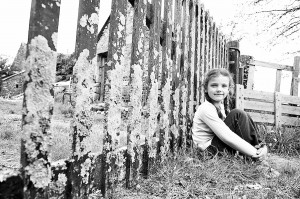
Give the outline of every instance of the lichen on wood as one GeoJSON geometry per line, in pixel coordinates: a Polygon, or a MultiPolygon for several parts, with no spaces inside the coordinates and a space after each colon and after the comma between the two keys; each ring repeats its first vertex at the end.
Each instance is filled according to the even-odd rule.
{"type": "Polygon", "coordinates": [[[44,188],[48,186],[51,178],[49,153],[51,144],[50,122],[53,110],[54,99],[50,92],[55,75],[56,56],[56,52],[52,51],[48,45],[47,39],[40,35],[31,40],[30,44],[28,45],[29,53],[26,62],[26,67],[24,99],[23,106],[22,137],[22,151],[21,153],[24,175],[29,177],[30,182],[32,182],[34,187],[39,188],[44,188]]]}

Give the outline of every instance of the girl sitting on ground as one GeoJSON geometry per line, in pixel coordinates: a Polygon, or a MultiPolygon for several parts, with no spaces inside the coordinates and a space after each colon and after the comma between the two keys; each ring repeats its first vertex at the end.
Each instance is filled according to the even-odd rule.
{"type": "Polygon", "coordinates": [[[204,81],[205,101],[198,108],[193,119],[192,136],[194,144],[202,151],[206,150],[212,154],[217,154],[218,151],[222,152],[226,151],[232,154],[238,152],[258,160],[262,161],[266,158],[268,150],[266,146],[261,143],[258,136],[256,127],[250,116],[245,112],[243,110],[235,109],[225,114],[224,106],[224,102],[227,98],[232,96],[234,84],[230,73],[225,69],[219,68],[221,69],[212,69],[207,73],[204,81]]]}

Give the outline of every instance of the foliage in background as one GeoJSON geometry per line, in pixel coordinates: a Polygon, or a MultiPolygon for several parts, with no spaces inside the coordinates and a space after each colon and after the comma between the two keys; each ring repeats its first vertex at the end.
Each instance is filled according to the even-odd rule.
{"type": "Polygon", "coordinates": [[[300,46],[300,0],[287,0],[283,1],[273,0],[247,0],[241,1],[237,0],[233,0],[234,5],[237,9],[237,13],[235,15],[228,23],[222,24],[223,27],[228,29],[229,38],[240,41],[243,40],[254,41],[256,45],[261,47],[268,51],[278,50],[284,56],[288,56],[295,55],[300,52],[299,44],[300,46]]]}
{"type": "Polygon", "coordinates": [[[73,72],[73,68],[76,62],[75,54],[74,53],[69,55],[60,53],[58,53],[57,59],[56,76],[56,82],[61,81],[68,81],[72,75],[73,72]]]}

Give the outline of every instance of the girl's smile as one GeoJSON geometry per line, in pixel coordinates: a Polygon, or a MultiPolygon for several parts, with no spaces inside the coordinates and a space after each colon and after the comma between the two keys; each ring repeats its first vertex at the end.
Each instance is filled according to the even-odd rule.
{"type": "Polygon", "coordinates": [[[217,105],[221,104],[224,99],[225,99],[229,92],[229,78],[225,76],[221,75],[219,75],[219,76],[211,78],[208,83],[207,89],[206,92],[207,92],[209,97],[213,100],[214,104],[217,105]]]}

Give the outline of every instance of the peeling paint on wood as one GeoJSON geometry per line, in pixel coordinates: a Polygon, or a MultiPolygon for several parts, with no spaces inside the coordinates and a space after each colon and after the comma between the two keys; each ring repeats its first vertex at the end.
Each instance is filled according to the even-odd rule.
{"type": "MultiPolygon", "coordinates": [[[[204,94],[202,86],[204,74],[208,69],[218,67],[228,67],[228,51],[224,37],[211,20],[209,14],[197,0],[176,0],[172,6],[173,1],[164,1],[164,22],[162,28],[161,21],[161,0],[153,1],[153,5],[146,0],[134,1],[125,1],[113,0],[110,21],[108,60],[104,73],[105,91],[105,102],[108,107],[105,116],[103,154],[91,154],[87,143],[93,123],[91,108],[93,101],[93,87],[96,79],[95,75],[96,61],[96,45],[99,4],[100,0],[81,0],[78,15],[78,24],[76,44],[76,53],[78,60],[74,68],[74,76],[72,86],[74,90],[75,108],[74,117],[71,123],[73,142],[73,155],[71,159],[62,161],[51,165],[48,157],[51,138],[49,127],[53,106],[53,99],[49,93],[55,72],[56,57],[57,27],[60,1],[33,0],[33,4],[39,3],[33,9],[44,10],[31,19],[32,27],[37,26],[40,33],[31,31],[29,35],[30,41],[28,45],[30,49],[27,61],[29,68],[26,76],[27,80],[24,102],[23,130],[24,130],[22,154],[23,167],[25,197],[40,198],[96,198],[101,196],[112,197],[115,189],[125,180],[126,187],[134,186],[141,173],[146,176],[153,163],[164,159],[169,150],[176,153],[180,146],[186,148],[186,141],[196,102],[204,102],[204,94]],[[37,18],[48,19],[41,15],[45,10],[55,8],[54,21],[47,23],[42,22],[37,18]],[[152,16],[149,33],[146,22],[152,16]],[[127,138],[127,146],[121,146],[121,140],[127,138]],[[172,21],[172,12],[176,13],[172,21]]],[[[3,183],[13,181],[22,182],[19,174],[0,174],[0,191],[4,187],[3,183]]]]}
{"type": "Polygon", "coordinates": [[[149,158],[151,159],[150,164],[153,164],[153,160],[156,158],[157,152],[157,143],[159,140],[159,128],[158,124],[159,110],[158,98],[159,92],[158,87],[159,89],[159,79],[158,75],[161,64],[160,57],[160,39],[161,17],[161,0],[158,0],[153,2],[154,7],[153,24],[151,24],[150,30],[149,53],[148,77],[148,84],[150,88],[148,98],[148,107],[149,112],[148,125],[147,139],[149,146],[149,158]]]}
{"type": "Polygon", "coordinates": [[[50,161],[49,157],[51,141],[52,137],[50,131],[50,123],[53,112],[53,106],[54,100],[51,94],[52,84],[55,78],[56,58],[56,41],[55,36],[58,28],[59,4],[55,6],[48,6],[54,1],[38,1],[32,0],[31,14],[28,37],[28,50],[26,62],[26,67],[24,87],[23,114],[22,121],[21,155],[22,173],[24,181],[24,198],[45,198],[48,194],[46,191],[50,183],[51,178],[50,161]],[[46,30],[42,26],[51,28],[46,30]],[[46,12],[48,17],[44,16],[46,12]]]}
{"type": "Polygon", "coordinates": [[[144,67],[143,65],[145,53],[144,42],[146,38],[146,25],[144,22],[146,17],[147,1],[139,1],[135,3],[134,8],[133,28],[132,37],[132,52],[131,56],[130,79],[130,85],[131,89],[130,96],[130,104],[131,110],[128,123],[127,148],[128,157],[127,162],[128,162],[126,170],[126,187],[130,187],[135,185],[139,177],[139,173],[141,172],[143,160],[142,162],[143,147],[140,145],[145,142],[145,135],[142,134],[142,126],[146,119],[142,116],[143,110],[143,89],[145,86],[146,81],[143,81],[144,71],[144,67]]]}
{"type": "Polygon", "coordinates": [[[100,0],[80,0],[79,3],[78,15],[77,30],[76,36],[75,53],[75,57],[78,58],[81,52],[85,49],[89,49],[90,53],[88,59],[91,60],[95,57],[97,45],[95,45],[95,40],[97,44],[97,40],[99,17],[100,0]]]}

